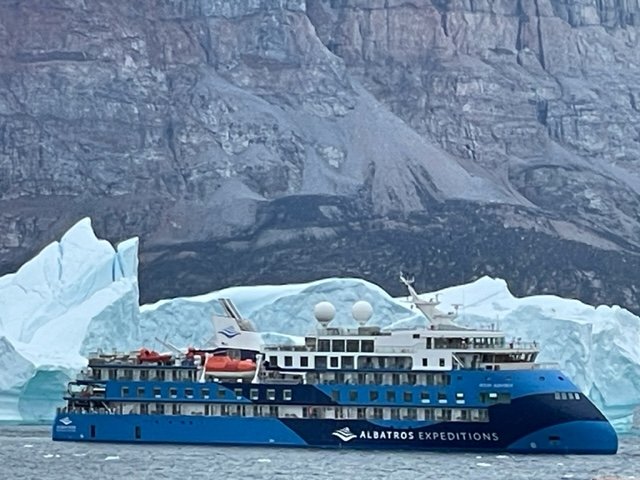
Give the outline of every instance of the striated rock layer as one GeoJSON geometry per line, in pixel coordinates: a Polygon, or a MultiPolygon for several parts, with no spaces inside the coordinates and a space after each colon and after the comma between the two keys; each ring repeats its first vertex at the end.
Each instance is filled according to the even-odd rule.
{"type": "Polygon", "coordinates": [[[141,292],[144,300],[198,293],[236,283],[294,282],[339,275],[365,276],[395,293],[398,268],[412,269],[422,290],[432,290],[489,274],[506,278],[516,294],[553,293],[595,303],[618,303],[639,312],[640,222],[640,91],[639,4],[637,0],[245,0],[142,0],[133,3],[112,0],[0,1],[0,273],[10,272],[81,217],[92,216],[97,233],[113,240],[141,235],[141,292]]]}

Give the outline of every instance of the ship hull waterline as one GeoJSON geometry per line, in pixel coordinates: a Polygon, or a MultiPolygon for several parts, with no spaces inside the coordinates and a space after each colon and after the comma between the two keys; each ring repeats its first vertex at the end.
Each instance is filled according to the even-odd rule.
{"type": "Polygon", "coordinates": [[[66,414],[56,416],[52,439],[59,441],[218,445],[335,448],[348,449],[483,452],[566,454],[615,454],[618,446],[616,433],[608,422],[596,420],[578,420],[551,426],[518,436],[495,428],[488,424],[479,427],[477,423],[452,422],[438,423],[412,428],[395,428],[381,422],[361,420],[225,417],[141,415],[66,414]]]}

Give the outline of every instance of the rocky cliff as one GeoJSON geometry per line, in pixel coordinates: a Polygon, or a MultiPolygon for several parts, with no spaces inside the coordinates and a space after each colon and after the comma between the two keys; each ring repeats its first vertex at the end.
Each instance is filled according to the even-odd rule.
{"type": "Polygon", "coordinates": [[[99,234],[114,240],[133,235],[141,236],[141,287],[144,300],[200,292],[235,283],[291,282],[338,275],[363,276],[399,293],[396,277],[399,267],[413,271],[421,289],[437,288],[487,274],[504,277],[516,293],[554,293],[596,303],[618,303],[640,312],[638,269],[640,265],[639,178],[640,128],[640,51],[638,44],[640,6],[636,0],[246,0],[147,0],[129,3],[110,0],[0,0],[0,273],[11,271],[82,216],[90,215],[99,234]]]}

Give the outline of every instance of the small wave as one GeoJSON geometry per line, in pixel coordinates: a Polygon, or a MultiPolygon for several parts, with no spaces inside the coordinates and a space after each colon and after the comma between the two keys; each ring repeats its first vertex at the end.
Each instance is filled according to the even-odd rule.
{"type": "Polygon", "coordinates": [[[23,445],[23,448],[33,448],[33,445],[31,444],[27,444],[23,445]]]}
{"type": "Polygon", "coordinates": [[[497,455],[496,458],[499,459],[506,459],[511,458],[507,455],[497,455]]]}
{"type": "Polygon", "coordinates": [[[271,463],[271,460],[267,458],[259,458],[257,461],[257,462],[262,463],[271,463]]]}
{"type": "Polygon", "coordinates": [[[82,457],[87,455],[87,453],[74,453],[73,456],[76,457],[82,457]]]}
{"type": "Polygon", "coordinates": [[[574,477],[574,474],[568,473],[569,474],[565,474],[561,476],[561,479],[570,479],[574,477]]]}
{"type": "Polygon", "coordinates": [[[479,462],[475,465],[482,467],[490,467],[493,466],[489,463],[481,462],[479,462]]]}
{"type": "Polygon", "coordinates": [[[117,455],[112,455],[114,456],[109,456],[105,457],[104,461],[118,460],[121,458],[117,455]]]}
{"type": "Polygon", "coordinates": [[[43,458],[52,458],[55,456],[52,454],[45,454],[44,453],[43,458]]]}

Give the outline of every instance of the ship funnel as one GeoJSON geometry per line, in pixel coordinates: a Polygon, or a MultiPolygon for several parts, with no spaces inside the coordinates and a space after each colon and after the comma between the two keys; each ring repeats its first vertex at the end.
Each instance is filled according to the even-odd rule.
{"type": "Polygon", "coordinates": [[[370,303],[366,301],[361,300],[353,304],[352,309],[352,315],[355,320],[361,325],[359,326],[364,326],[371,317],[373,313],[373,309],[370,303]]]}
{"type": "Polygon", "coordinates": [[[323,301],[315,305],[314,310],[314,315],[316,319],[321,325],[322,327],[326,328],[327,326],[335,316],[336,311],[334,306],[331,302],[323,301]]]}

